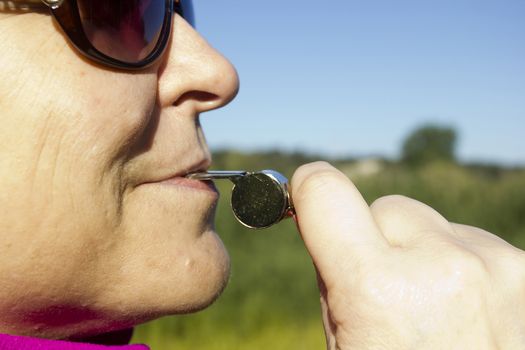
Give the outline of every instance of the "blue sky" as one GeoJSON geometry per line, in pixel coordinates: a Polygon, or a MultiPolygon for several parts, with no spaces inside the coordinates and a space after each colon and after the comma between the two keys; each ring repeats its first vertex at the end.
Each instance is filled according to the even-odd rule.
{"type": "Polygon", "coordinates": [[[459,133],[458,153],[461,160],[495,162],[511,165],[525,162],[525,0],[442,0],[438,1],[380,0],[353,1],[271,0],[262,1],[238,0],[204,1],[194,0],[198,29],[209,42],[231,60],[238,70],[241,80],[241,92],[229,107],[202,116],[202,122],[211,148],[233,147],[245,150],[267,149],[300,150],[332,156],[379,155],[397,158],[403,138],[418,125],[431,122],[454,127],[459,133]]]}

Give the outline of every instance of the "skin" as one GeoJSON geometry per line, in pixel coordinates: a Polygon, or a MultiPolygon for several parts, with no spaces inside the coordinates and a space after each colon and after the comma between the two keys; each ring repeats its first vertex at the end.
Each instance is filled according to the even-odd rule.
{"type": "Polygon", "coordinates": [[[378,199],[369,207],[350,180],[330,165],[322,162],[307,165],[298,169],[292,180],[293,197],[297,213],[297,221],[307,248],[317,269],[324,323],[328,349],[520,349],[525,347],[525,253],[490,233],[474,227],[450,223],[436,211],[422,203],[402,196],[390,196],[378,199]]]}
{"type": "MultiPolygon", "coordinates": [[[[212,225],[217,195],[198,184],[181,180],[177,175],[208,167],[210,158],[198,121],[198,114],[224,105],[235,96],[239,83],[234,68],[180,18],[175,18],[170,48],[153,67],[134,73],[106,69],[82,58],[67,42],[49,16],[35,13],[19,15],[0,14],[0,119],[0,186],[0,332],[52,338],[82,337],[124,328],[164,315],[195,311],[210,304],[224,288],[229,271],[229,258],[212,225]]],[[[316,267],[328,349],[516,349],[525,347],[525,253],[483,230],[451,223],[423,203],[399,196],[380,198],[369,208],[353,184],[344,175],[326,163],[314,163],[298,168],[291,183],[299,230],[316,267]]]]}
{"type": "Polygon", "coordinates": [[[51,338],[81,337],[124,328],[165,315],[190,312],[206,307],[221,293],[229,274],[229,257],[213,226],[217,192],[180,179],[164,180],[209,167],[210,157],[199,122],[199,114],[225,105],[236,95],[239,85],[237,74],[231,64],[210,46],[180,16],[175,18],[170,45],[161,59],[148,69],[132,73],[105,68],[83,58],[72,48],[48,14],[32,13],[0,13],[0,30],[2,34],[0,64],[0,208],[0,332],[51,338]]]}

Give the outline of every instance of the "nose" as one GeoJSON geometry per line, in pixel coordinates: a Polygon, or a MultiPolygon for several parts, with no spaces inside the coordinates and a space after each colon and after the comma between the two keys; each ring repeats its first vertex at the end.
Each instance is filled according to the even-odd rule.
{"type": "Polygon", "coordinates": [[[176,106],[184,104],[191,104],[196,113],[200,113],[221,107],[230,102],[237,94],[239,87],[239,80],[236,70],[229,61],[213,48],[182,18],[177,15],[174,20],[170,41],[159,67],[158,96],[161,107],[176,106]]]}

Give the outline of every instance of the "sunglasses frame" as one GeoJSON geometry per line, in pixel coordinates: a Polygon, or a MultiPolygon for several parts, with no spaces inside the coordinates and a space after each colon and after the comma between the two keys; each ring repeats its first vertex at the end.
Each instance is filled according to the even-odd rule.
{"type": "MultiPolygon", "coordinates": [[[[84,32],[77,0],[26,0],[21,3],[34,6],[40,3],[41,7],[44,3],[49,8],[53,16],[74,47],[82,54],[88,58],[100,64],[114,68],[125,70],[138,70],[149,66],[161,56],[167,45],[171,32],[173,13],[175,12],[184,17],[182,10],[181,0],[165,0],[165,16],[159,37],[152,52],[145,58],[137,62],[127,62],[109,56],[96,49],[90,41],[84,32]]],[[[190,25],[194,25],[193,18],[189,18],[190,25]]],[[[32,6],[27,8],[31,9],[32,6]]]]}

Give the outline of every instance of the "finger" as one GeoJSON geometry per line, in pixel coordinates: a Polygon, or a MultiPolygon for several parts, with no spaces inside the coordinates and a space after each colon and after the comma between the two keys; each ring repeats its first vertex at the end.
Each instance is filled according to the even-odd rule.
{"type": "Polygon", "coordinates": [[[370,207],[372,213],[385,238],[393,246],[405,246],[419,239],[430,236],[449,235],[453,232],[451,225],[446,219],[435,210],[427,205],[413,199],[407,197],[395,195],[378,198],[370,207]]]}
{"type": "Polygon", "coordinates": [[[301,166],[295,173],[291,182],[292,196],[297,216],[298,225],[306,246],[320,272],[328,283],[325,271],[335,271],[353,261],[358,261],[365,257],[369,257],[380,249],[388,247],[377,226],[367,204],[350,180],[342,173],[324,161],[301,166]]]}
{"type": "Polygon", "coordinates": [[[513,256],[514,254],[523,255],[523,251],[517,248],[498,236],[480,228],[472,226],[454,223],[451,224],[455,236],[471,248],[483,252],[488,252],[494,255],[502,254],[501,255],[513,256]]]}
{"type": "Polygon", "coordinates": [[[477,245],[485,245],[489,247],[493,247],[495,245],[499,245],[501,244],[508,245],[508,243],[502,239],[495,235],[489,232],[479,228],[463,224],[451,223],[455,236],[461,239],[467,243],[471,243],[477,245]]]}
{"type": "MultiPolygon", "coordinates": [[[[508,278],[505,283],[511,283],[512,280],[522,285],[524,279],[524,275],[521,271],[525,263],[525,256],[524,252],[501,238],[487,231],[476,227],[466,225],[451,223],[452,227],[454,231],[454,235],[463,242],[463,246],[474,252],[487,262],[487,266],[491,266],[496,271],[515,271],[511,276],[507,276],[508,278]]],[[[495,275],[506,275],[498,273],[495,275]]]]}
{"type": "Polygon", "coordinates": [[[330,311],[327,300],[328,296],[328,292],[325,284],[319,272],[316,267],[316,272],[319,290],[320,292],[320,300],[322,317],[323,325],[325,333],[325,337],[327,346],[327,349],[334,349],[336,344],[336,340],[335,336],[337,328],[331,316],[330,311]]]}

